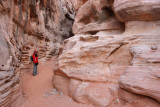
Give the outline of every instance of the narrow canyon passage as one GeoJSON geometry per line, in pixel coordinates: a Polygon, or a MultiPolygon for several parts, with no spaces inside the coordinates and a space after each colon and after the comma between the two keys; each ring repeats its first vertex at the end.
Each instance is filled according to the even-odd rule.
{"type": "Polygon", "coordinates": [[[0,107],[94,107],[92,106],[101,107],[160,107],[160,0],[0,0],[0,107]],[[32,76],[33,68],[33,62],[31,62],[31,57],[35,51],[37,51],[39,64],[38,67],[38,76],[32,76]]]}
{"type": "Polygon", "coordinates": [[[94,106],[80,104],[73,101],[70,97],[63,95],[54,95],[44,96],[48,90],[48,92],[53,89],[54,89],[52,81],[53,76],[53,72],[54,60],[50,60],[50,61],[40,63],[38,67],[38,75],[36,76],[32,76],[32,69],[26,69],[22,70],[23,74],[21,77],[21,83],[20,83],[22,88],[23,98],[21,95],[12,105],[12,107],[92,107],[94,106]]]}

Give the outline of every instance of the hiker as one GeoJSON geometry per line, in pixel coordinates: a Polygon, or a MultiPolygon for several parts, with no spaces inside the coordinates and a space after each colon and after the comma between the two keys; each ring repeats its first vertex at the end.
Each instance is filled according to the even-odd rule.
{"type": "Polygon", "coordinates": [[[31,59],[33,62],[33,67],[34,65],[33,70],[33,76],[36,76],[37,72],[38,59],[37,51],[34,51],[33,56],[32,54],[31,59]]]}

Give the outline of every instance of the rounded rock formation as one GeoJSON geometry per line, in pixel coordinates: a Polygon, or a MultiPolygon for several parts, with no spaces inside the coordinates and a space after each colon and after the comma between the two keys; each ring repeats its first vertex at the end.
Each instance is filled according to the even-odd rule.
{"type": "Polygon", "coordinates": [[[118,19],[123,22],[132,21],[148,21],[159,20],[160,18],[160,0],[115,0],[113,5],[114,11],[118,19]]]}
{"type": "Polygon", "coordinates": [[[114,13],[111,8],[112,6],[113,1],[111,0],[93,0],[88,0],[85,4],[80,7],[77,12],[76,15],[73,26],[73,33],[76,34],[84,34],[82,33],[94,34],[98,32],[104,30],[102,31],[109,30],[107,31],[116,30],[123,30],[123,25],[115,18],[114,13]]]}

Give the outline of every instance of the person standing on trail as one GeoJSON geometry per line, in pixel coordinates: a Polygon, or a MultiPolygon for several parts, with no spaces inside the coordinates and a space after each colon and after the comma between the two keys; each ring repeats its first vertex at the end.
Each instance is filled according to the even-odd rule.
{"type": "Polygon", "coordinates": [[[33,56],[32,54],[31,59],[33,62],[33,67],[34,65],[33,70],[33,76],[36,76],[37,72],[38,59],[37,51],[34,51],[33,56]]]}

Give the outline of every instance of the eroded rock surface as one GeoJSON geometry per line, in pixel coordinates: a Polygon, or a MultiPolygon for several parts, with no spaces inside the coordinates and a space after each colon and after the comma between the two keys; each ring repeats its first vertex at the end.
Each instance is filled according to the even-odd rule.
{"type": "Polygon", "coordinates": [[[73,36],[72,31],[72,26],[74,19],[75,12],[71,3],[64,0],[49,0],[51,1],[43,0],[28,0],[30,1],[24,0],[0,0],[0,52],[1,56],[0,61],[0,107],[9,107],[12,101],[18,96],[20,91],[18,83],[18,78],[15,73],[15,67],[23,67],[30,64],[30,55],[32,55],[33,51],[36,50],[38,51],[39,59],[46,60],[50,59],[54,55],[58,54],[58,50],[62,41],[67,38],[73,36]]]}
{"type": "Polygon", "coordinates": [[[121,76],[120,81],[120,87],[121,87],[134,93],[151,97],[155,99],[159,102],[160,102],[160,96],[159,92],[160,88],[160,82],[159,84],[160,78],[159,69],[159,54],[158,56],[159,50],[159,45],[139,45],[135,46],[132,46],[131,49],[132,53],[133,51],[134,57],[132,63],[134,64],[128,68],[125,73],[124,76],[121,76]]]}
{"type": "Polygon", "coordinates": [[[76,14],[75,20],[73,26],[73,30],[74,34],[80,34],[89,33],[93,34],[99,32],[97,31],[112,30],[123,30],[123,26],[122,23],[118,22],[115,18],[113,10],[111,8],[111,2],[110,2],[106,0],[98,0],[100,1],[94,0],[88,0],[85,4],[80,7],[76,14]]]}
{"type": "Polygon", "coordinates": [[[117,17],[119,20],[124,22],[129,21],[145,21],[143,20],[147,21],[160,20],[160,15],[159,17],[160,9],[160,1],[158,0],[114,0],[114,4],[113,7],[117,17]]]}
{"type": "Polygon", "coordinates": [[[150,107],[159,107],[159,103],[155,101],[155,100],[148,97],[146,97],[142,95],[131,93],[128,91],[121,89],[119,89],[118,96],[119,94],[120,102],[120,107],[122,106],[125,107],[143,107],[147,106],[150,107]]]}
{"type": "Polygon", "coordinates": [[[140,107],[145,106],[156,107],[160,106],[160,91],[159,69],[160,59],[159,55],[160,41],[160,21],[159,8],[160,0],[47,0],[31,0],[27,1],[23,0],[4,0],[0,2],[0,52],[1,56],[0,63],[0,106],[10,106],[11,102],[19,95],[20,91],[18,81],[19,81],[14,69],[23,64],[29,64],[29,57],[35,49],[39,52],[39,58],[42,60],[50,59],[54,54],[59,54],[57,65],[57,69],[54,71],[53,84],[59,91],[63,91],[63,93],[72,97],[76,101],[82,103],[91,104],[102,107],[126,107],[130,106],[135,107],[135,106],[140,107]],[[63,45],[61,48],[60,44],[63,40],[63,45]]]}
{"type": "Polygon", "coordinates": [[[146,0],[134,1],[120,0],[99,0],[88,0],[81,6],[76,10],[76,15],[73,27],[74,36],[68,39],[63,42],[63,48],[61,48],[60,55],[58,59],[57,68],[54,72],[55,74],[53,80],[54,85],[57,89],[65,92],[65,94],[69,95],[75,100],[82,103],[91,103],[94,105],[102,107],[140,107],[144,106],[155,107],[159,107],[159,87],[159,59],[159,44],[160,42],[159,37],[160,31],[158,9],[159,0],[146,0]],[[60,83],[57,82],[61,79],[60,83]]]}
{"type": "Polygon", "coordinates": [[[12,64],[12,57],[7,60],[7,64],[1,67],[0,68],[0,106],[3,107],[9,107],[12,102],[21,94],[20,92],[19,83],[19,79],[18,75],[15,75],[15,70],[12,64]]]}

